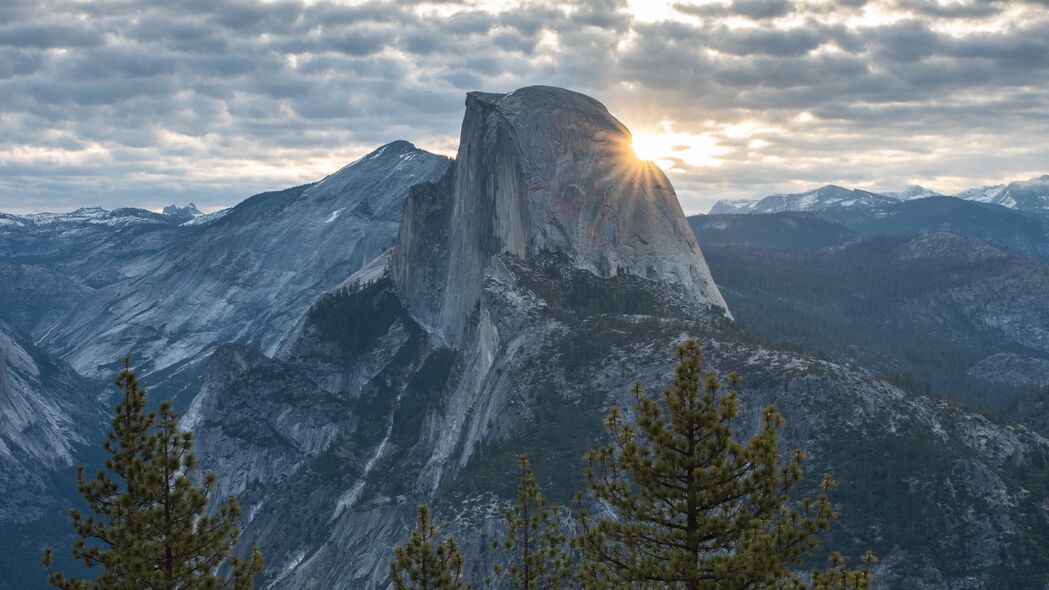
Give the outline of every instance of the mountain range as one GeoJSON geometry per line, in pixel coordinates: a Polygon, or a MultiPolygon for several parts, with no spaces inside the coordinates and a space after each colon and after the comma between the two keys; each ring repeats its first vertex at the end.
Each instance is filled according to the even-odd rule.
{"type": "Polygon", "coordinates": [[[506,94],[468,93],[457,155],[452,161],[399,141],[384,146],[318,183],[257,195],[221,213],[80,210],[69,215],[0,216],[0,391],[6,404],[0,418],[0,489],[16,491],[0,496],[0,588],[43,588],[36,552],[63,529],[63,506],[72,503],[71,464],[94,466],[112,392],[104,386],[122,356],[132,353],[153,398],[174,398],[195,438],[201,468],[218,473],[218,498],[235,494],[245,508],[244,541],[261,545],[267,561],[261,588],[385,588],[389,549],[407,535],[417,503],[429,503],[443,528],[458,535],[476,581],[492,570],[491,543],[514,492],[517,454],[528,452],[544,493],[561,506],[583,487],[581,455],[602,440],[602,420],[610,404],[627,405],[636,378],[655,390],[667,385],[674,345],[690,335],[701,339],[711,369],[743,374],[743,434],[757,428],[761,407],[773,403],[786,415],[785,445],[808,453],[810,486],[827,470],[841,483],[833,498],[840,516],[827,541],[850,556],[871,548],[883,559],[877,575],[885,587],[934,588],[1046,587],[1049,577],[1045,424],[948,395],[955,378],[996,393],[1038,386],[1044,347],[1046,224],[1040,214],[939,196],[910,200],[834,187],[807,195],[822,213],[793,213],[786,198],[763,213],[685,218],[671,183],[657,166],[634,157],[629,131],[597,100],[562,88],[528,87],[506,94]],[[925,387],[918,369],[938,364],[911,354],[955,342],[966,354],[925,387]],[[927,340],[893,347],[891,338],[927,340]]]}
{"type": "MultiPolygon", "coordinates": [[[[725,199],[717,201],[710,210],[709,214],[775,213],[788,211],[807,212],[848,208],[859,208],[875,210],[896,206],[901,202],[917,199],[947,196],[932,189],[917,185],[896,191],[878,191],[874,192],[829,185],[804,192],[792,194],[776,194],[757,199],[725,199]]],[[[965,200],[998,205],[1020,211],[1049,215],[1049,174],[1037,178],[1011,182],[1006,185],[995,185],[971,188],[957,193],[954,197],[965,200]]]]}

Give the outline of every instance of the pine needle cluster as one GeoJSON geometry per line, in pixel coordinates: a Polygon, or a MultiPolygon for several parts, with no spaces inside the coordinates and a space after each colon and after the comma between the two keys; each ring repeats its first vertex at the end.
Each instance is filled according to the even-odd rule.
{"type": "Polygon", "coordinates": [[[390,579],[395,590],[464,590],[470,587],[463,579],[464,568],[464,559],[453,536],[439,542],[440,534],[431,519],[428,507],[422,505],[417,508],[416,526],[405,543],[394,549],[394,558],[390,565],[390,579]]]}

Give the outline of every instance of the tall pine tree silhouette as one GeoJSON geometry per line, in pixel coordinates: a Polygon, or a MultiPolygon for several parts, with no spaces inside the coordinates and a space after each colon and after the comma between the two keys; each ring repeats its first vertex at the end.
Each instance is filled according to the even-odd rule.
{"type": "Polygon", "coordinates": [[[71,518],[77,537],[72,548],[73,557],[91,568],[100,567],[102,571],[93,579],[76,579],[51,571],[52,551],[46,548],[43,559],[52,586],[65,590],[249,590],[262,566],[261,552],[255,547],[249,559],[243,561],[234,554],[240,535],[238,523],[241,511],[232,497],[209,516],[207,499],[216,482],[214,474],[205,474],[202,485],[195,485],[188,476],[195,469],[192,434],[178,429],[178,416],[167,401],[161,403],[157,412],[147,412],[147,397],[130,365],[128,358],[115,383],[122,391],[104,448],[109,455],[104,469],[88,479],[82,466],[77,471],[78,488],[92,514],[86,515],[72,509],[71,518]]]}

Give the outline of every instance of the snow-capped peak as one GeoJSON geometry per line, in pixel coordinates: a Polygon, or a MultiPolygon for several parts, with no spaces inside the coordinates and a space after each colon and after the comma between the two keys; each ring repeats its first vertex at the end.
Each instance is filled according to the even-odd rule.
{"type": "Polygon", "coordinates": [[[1049,213],[1049,174],[1022,181],[1015,181],[1010,183],[992,198],[992,202],[999,205],[1019,210],[1040,213],[1049,213]]]}
{"type": "Polygon", "coordinates": [[[970,188],[954,194],[956,198],[978,202],[987,203],[993,202],[995,196],[999,194],[1005,186],[1001,184],[970,188]]]}
{"type": "Polygon", "coordinates": [[[901,200],[908,200],[940,196],[944,196],[942,193],[920,185],[911,185],[900,190],[894,191],[873,191],[879,194],[889,197],[901,200]]]}

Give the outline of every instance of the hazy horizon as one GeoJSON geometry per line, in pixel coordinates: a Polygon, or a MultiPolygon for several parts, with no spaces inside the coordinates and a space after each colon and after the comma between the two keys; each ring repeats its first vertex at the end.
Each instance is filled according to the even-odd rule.
{"type": "MultiPolygon", "coordinates": [[[[289,188],[290,184],[261,189],[257,192],[244,195],[229,203],[211,204],[203,205],[192,200],[173,201],[158,205],[142,206],[135,203],[126,203],[108,207],[100,204],[85,203],[71,209],[57,210],[36,210],[0,209],[0,213],[19,215],[28,215],[42,213],[67,213],[83,208],[99,208],[110,210],[127,207],[143,209],[159,213],[166,207],[174,205],[180,207],[195,205],[202,213],[212,213],[233,207],[258,193],[289,188]]],[[[686,215],[706,214],[718,200],[750,200],[755,201],[768,196],[779,194],[801,193],[836,183],[832,182],[817,182],[809,187],[791,191],[791,193],[780,191],[750,195],[742,195],[723,197],[704,197],[708,204],[699,209],[691,210],[685,206],[684,199],[680,199],[686,215]]],[[[879,184],[873,187],[847,186],[845,188],[865,190],[878,193],[896,192],[917,185],[933,190],[947,196],[952,196],[951,192],[942,191],[935,187],[919,183],[905,184],[879,184]]],[[[998,181],[986,181],[963,189],[1002,185],[1015,181],[1029,180],[1026,178],[1011,178],[998,181]]],[[[668,176],[673,183],[672,172],[667,171],[668,176]]],[[[310,182],[320,181],[322,177],[310,182]]]]}

